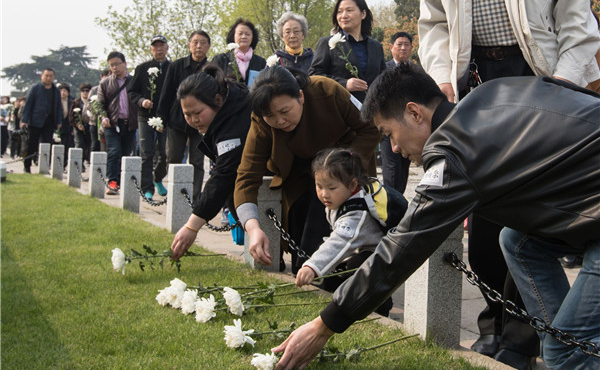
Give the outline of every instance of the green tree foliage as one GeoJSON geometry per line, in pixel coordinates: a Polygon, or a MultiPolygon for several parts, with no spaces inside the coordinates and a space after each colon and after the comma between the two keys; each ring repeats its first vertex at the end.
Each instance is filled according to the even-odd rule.
{"type": "Polygon", "coordinates": [[[395,11],[396,16],[399,23],[404,16],[410,19],[414,18],[418,19],[420,10],[419,6],[420,4],[420,0],[394,0],[397,5],[395,11]]]}
{"type": "MultiPolygon", "coordinates": [[[[21,63],[3,68],[3,73],[2,78],[9,79],[19,94],[23,94],[34,84],[40,82],[40,76],[44,68],[49,67],[55,69],[57,81],[67,83],[73,87],[77,88],[80,84],[85,83],[95,84],[99,78],[100,72],[88,67],[95,58],[90,56],[86,50],[88,46],[71,47],[65,46],[61,46],[58,50],[49,49],[50,54],[41,56],[32,56],[33,63],[21,63]]],[[[72,88],[72,92],[77,91],[72,88]]]]}
{"type": "Polygon", "coordinates": [[[283,44],[276,31],[276,22],[284,12],[291,10],[306,17],[308,22],[309,32],[304,41],[304,46],[314,48],[319,38],[329,35],[332,27],[331,16],[335,0],[230,0],[231,4],[228,11],[222,16],[221,30],[220,34],[215,34],[214,38],[221,38],[224,44],[228,30],[238,17],[250,20],[259,30],[260,40],[256,52],[265,58],[273,54],[275,50],[282,48],[283,44]]]}
{"type": "Polygon", "coordinates": [[[107,17],[95,17],[95,22],[106,30],[113,41],[111,46],[125,55],[130,68],[146,60],[151,58],[149,43],[153,35],[160,34],[164,35],[169,41],[169,58],[173,60],[183,57],[189,54],[187,43],[189,34],[195,30],[202,29],[212,36],[218,32],[216,25],[219,19],[218,15],[226,5],[226,1],[210,0],[132,0],[133,5],[127,7],[121,12],[114,10],[112,6],[108,6],[107,17]]]}

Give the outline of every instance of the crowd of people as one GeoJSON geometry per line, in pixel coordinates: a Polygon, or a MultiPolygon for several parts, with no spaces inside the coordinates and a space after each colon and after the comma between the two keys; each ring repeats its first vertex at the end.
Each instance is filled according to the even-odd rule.
{"type": "MultiPolygon", "coordinates": [[[[82,148],[87,161],[91,151],[107,151],[108,194],[119,194],[121,156],[138,152],[142,159],[142,190],[147,198],[168,193],[162,182],[168,164],[187,161],[194,166],[193,213],[172,240],[172,258],[177,259],[191,247],[200,228],[226,208],[247,232],[249,251],[257,263],[270,265],[269,241],[259,222],[257,196],[264,175],[273,176],[269,187],[282,189],[282,222],[302,254],[284,246],[283,251],[291,253],[297,286],[305,285],[335,269],[342,262],[359,268],[352,278],[322,287],[335,292],[333,300],[319,317],[297,329],[275,351],[284,353],[276,369],[304,368],[331,336],[374,311],[386,315],[392,305],[390,296],[456,227],[468,219],[469,262],[475,272],[504,298],[521,304],[532,314],[588,343],[591,349],[600,347],[600,166],[600,95],[584,88],[600,81],[598,24],[587,1],[557,2],[547,6],[535,1],[421,1],[419,24],[420,65],[412,59],[413,34],[395,32],[388,42],[393,59],[385,61],[383,45],[372,37],[373,15],[364,0],[337,0],[332,11],[332,33],[319,39],[314,51],[303,44],[309,29],[305,16],[286,11],[275,25],[284,46],[267,59],[255,54],[260,32],[249,19],[236,19],[225,38],[231,49],[208,60],[212,37],[202,30],[192,31],[188,39],[189,55],[173,61],[168,59],[168,39],[158,34],[149,41],[152,59],[138,65],[132,77],[124,54],[114,50],[107,57],[108,66],[97,85],[81,84],[78,98],[72,99],[68,84],[55,84],[55,72],[47,67],[25,98],[2,102],[2,154],[10,143],[10,157],[23,156],[25,172],[30,172],[31,157],[40,142],[52,142],[55,131],[64,146],[82,148]],[[376,174],[375,148],[381,149],[383,185],[404,193],[411,160],[426,170],[403,220],[386,234],[367,210],[353,205],[370,199],[365,187],[376,174]],[[567,281],[560,258],[579,258],[582,268],[572,288],[567,281]],[[204,157],[212,162],[205,182],[204,157]]],[[[531,369],[539,354],[551,369],[600,369],[600,360],[529,326],[526,322],[506,314],[502,305],[486,297],[487,306],[478,318],[480,336],[471,349],[521,370],[531,369]]]]}

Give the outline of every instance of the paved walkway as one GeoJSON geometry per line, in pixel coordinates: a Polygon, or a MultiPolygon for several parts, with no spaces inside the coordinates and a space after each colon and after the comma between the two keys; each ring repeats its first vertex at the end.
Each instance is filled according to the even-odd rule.
{"type": "MultiPolygon", "coordinates": [[[[485,306],[485,302],[479,290],[463,279],[461,335],[461,348],[455,351],[455,355],[468,358],[474,364],[485,366],[493,370],[512,369],[512,368],[469,350],[470,346],[478,337],[478,329],[476,323],[477,316],[485,306]]],[[[224,253],[232,258],[243,262],[243,246],[238,246],[233,243],[230,233],[219,233],[211,231],[203,227],[199,232],[196,240],[197,244],[217,253],[224,253]]],[[[140,217],[145,220],[159,227],[165,228],[166,210],[166,205],[157,207],[151,206],[147,203],[140,202],[140,217]]],[[[390,313],[390,319],[402,322],[403,316],[404,289],[402,287],[393,294],[394,307],[390,313]]],[[[410,172],[409,181],[405,195],[410,202],[414,195],[414,190],[423,174],[422,168],[413,165],[410,172]]],[[[7,164],[7,176],[9,180],[12,173],[23,173],[23,166],[22,162],[7,164]]],[[[119,207],[119,196],[106,195],[101,201],[112,206],[119,207]]],[[[567,274],[572,284],[580,269],[567,269],[567,274]]],[[[539,357],[534,370],[548,370],[539,357]]],[[[465,231],[463,260],[467,262],[467,235],[465,231]]],[[[83,182],[79,192],[89,194],[87,182],[83,182]]],[[[281,277],[294,281],[288,269],[281,277]]],[[[214,225],[220,225],[220,214],[210,223],[214,225]]],[[[163,197],[155,195],[154,201],[162,201],[163,197]]],[[[10,159],[6,156],[1,160],[9,163],[10,159]]],[[[32,172],[36,172],[37,168],[33,165],[32,172]]],[[[89,173],[85,172],[83,177],[89,177],[89,173]]],[[[66,174],[63,181],[66,185],[66,174]]],[[[289,258],[286,265],[290,266],[289,258]]]]}

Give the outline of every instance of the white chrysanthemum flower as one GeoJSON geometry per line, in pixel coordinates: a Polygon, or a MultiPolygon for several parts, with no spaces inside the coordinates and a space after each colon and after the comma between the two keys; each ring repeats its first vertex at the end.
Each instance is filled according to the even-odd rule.
{"type": "Polygon", "coordinates": [[[223,295],[231,313],[238,316],[242,316],[244,309],[243,303],[242,303],[240,294],[235,290],[226,286],[224,289],[225,293],[223,295]]]}
{"type": "Polygon", "coordinates": [[[182,311],[183,314],[187,314],[194,313],[196,309],[196,302],[198,298],[198,293],[196,290],[192,290],[188,289],[184,293],[181,303],[181,307],[182,311]]]}
{"type": "Polygon", "coordinates": [[[337,33],[331,37],[328,43],[330,50],[332,50],[336,47],[339,42],[346,42],[345,37],[344,35],[340,33],[337,33]]]}
{"type": "Polygon", "coordinates": [[[216,303],[213,295],[211,294],[209,298],[201,298],[196,301],[196,321],[204,323],[208,322],[212,318],[216,316],[215,309],[216,303]]]}
{"type": "Polygon", "coordinates": [[[279,57],[276,55],[272,55],[268,57],[266,61],[266,65],[267,67],[271,67],[275,65],[279,62],[279,57]]]}
{"type": "Polygon", "coordinates": [[[98,96],[96,95],[91,96],[89,99],[92,103],[93,102],[98,100],[98,96]]]}
{"type": "Polygon", "coordinates": [[[169,304],[168,297],[169,299],[169,289],[171,288],[166,288],[162,290],[159,290],[159,294],[156,296],[156,300],[159,304],[160,305],[164,307],[165,306],[169,304]]]}
{"type": "Polygon", "coordinates": [[[74,108],[73,111],[74,112],[78,113],[82,111],[81,110],[80,108],[74,108]]]}
{"type": "Polygon", "coordinates": [[[125,267],[126,261],[125,254],[118,248],[116,248],[112,250],[112,255],[111,259],[113,266],[114,270],[118,271],[121,270],[124,276],[125,271],[125,267]]]}
{"type": "Polygon", "coordinates": [[[170,287],[180,291],[181,293],[182,296],[183,294],[187,288],[187,284],[181,280],[177,278],[174,278],[170,283],[170,287]]]}
{"type": "Polygon", "coordinates": [[[253,354],[253,358],[250,363],[259,370],[272,370],[277,363],[279,359],[272,353],[261,354],[253,354]]]}
{"type": "Polygon", "coordinates": [[[157,77],[159,72],[159,68],[155,67],[152,67],[147,70],[148,74],[153,77],[157,77]]]}
{"type": "Polygon", "coordinates": [[[148,125],[158,130],[159,129],[163,129],[164,127],[162,119],[159,117],[153,117],[148,120],[148,125]]]}
{"type": "Polygon", "coordinates": [[[15,97],[11,97],[10,99],[10,103],[15,103],[17,99],[15,97]]]}
{"type": "Polygon", "coordinates": [[[255,341],[250,337],[245,334],[251,334],[255,331],[253,330],[242,331],[242,324],[240,319],[233,319],[234,325],[235,326],[225,325],[224,329],[226,345],[231,348],[242,348],[247,342],[254,348],[255,341]]]}
{"type": "Polygon", "coordinates": [[[227,46],[227,50],[232,51],[230,50],[234,50],[238,48],[239,48],[239,44],[238,44],[234,42],[235,43],[229,43],[227,46]]]}
{"type": "Polygon", "coordinates": [[[93,115],[93,113],[89,111],[84,112],[88,115],[87,116],[91,118],[93,115]]]}

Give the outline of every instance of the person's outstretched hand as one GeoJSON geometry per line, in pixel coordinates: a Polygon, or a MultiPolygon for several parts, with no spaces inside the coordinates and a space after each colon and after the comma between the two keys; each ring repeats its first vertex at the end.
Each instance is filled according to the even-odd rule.
{"type": "Polygon", "coordinates": [[[268,237],[260,227],[257,219],[249,219],[244,226],[248,234],[249,238],[249,251],[252,256],[256,262],[262,265],[271,265],[271,256],[269,251],[270,243],[268,237]]]}
{"type": "Polygon", "coordinates": [[[292,332],[288,338],[279,346],[272,349],[273,353],[284,352],[275,369],[276,370],[281,370],[302,369],[307,366],[314,357],[321,351],[328,340],[334,333],[323,322],[319,316],[312,321],[305,324],[292,332]]]}
{"type": "Polygon", "coordinates": [[[171,246],[171,250],[172,252],[171,257],[173,260],[177,260],[187,252],[189,248],[196,239],[197,233],[189,229],[184,226],[180,228],[175,237],[171,246]]]}

